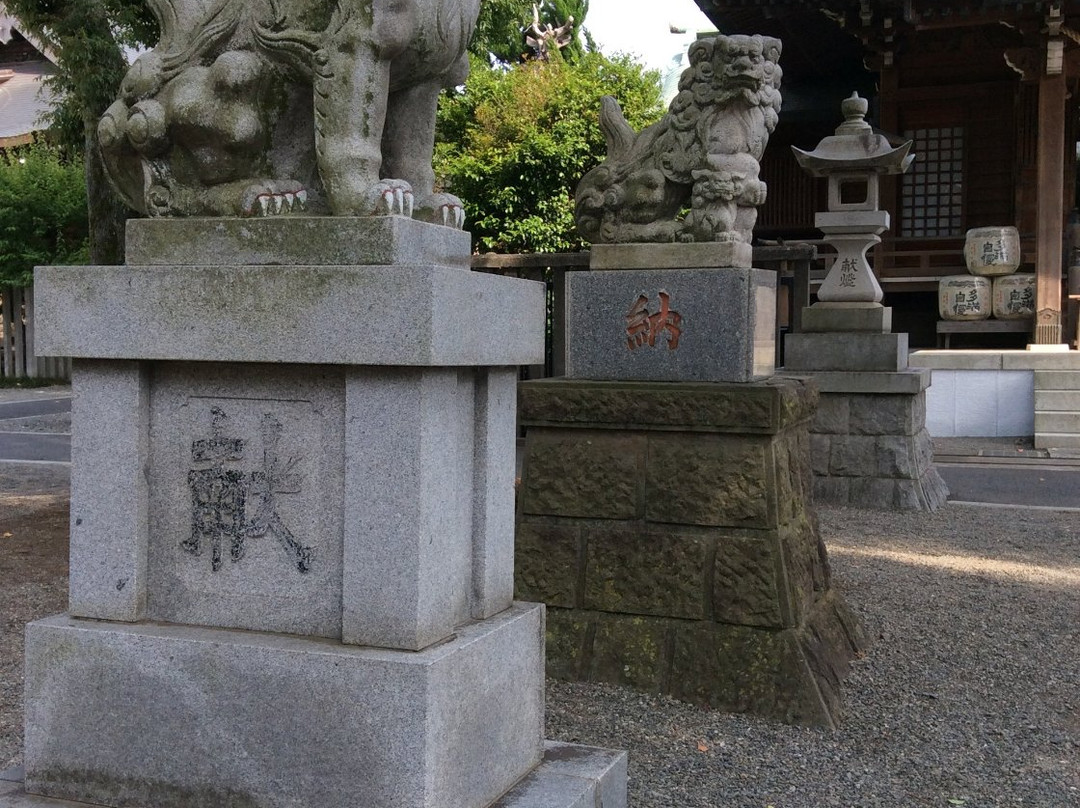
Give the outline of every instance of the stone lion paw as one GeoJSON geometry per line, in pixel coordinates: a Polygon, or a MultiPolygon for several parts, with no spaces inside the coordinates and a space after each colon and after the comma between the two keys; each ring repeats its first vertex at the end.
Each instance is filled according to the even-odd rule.
{"type": "Polygon", "coordinates": [[[283,215],[295,212],[303,212],[307,204],[307,192],[298,181],[266,181],[250,185],[242,194],[241,209],[243,215],[261,217],[283,215]]]}
{"type": "Polygon", "coordinates": [[[373,215],[399,215],[407,217],[412,217],[414,202],[414,195],[411,185],[404,180],[390,179],[383,179],[374,186],[369,193],[372,204],[371,209],[373,215]]]}
{"type": "Polygon", "coordinates": [[[465,220],[465,214],[462,200],[452,194],[436,193],[424,200],[417,207],[417,212],[415,218],[456,229],[463,229],[465,220]]]}

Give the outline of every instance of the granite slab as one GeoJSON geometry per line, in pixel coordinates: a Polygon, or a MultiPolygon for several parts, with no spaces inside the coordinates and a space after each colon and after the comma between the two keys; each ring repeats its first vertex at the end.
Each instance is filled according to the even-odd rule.
{"type": "Polygon", "coordinates": [[[757,269],[671,269],[667,270],[619,270],[576,272],[567,274],[567,378],[605,380],[745,382],[768,378],[775,371],[776,273],[757,269]]]}
{"type": "Polygon", "coordinates": [[[365,804],[387,808],[487,808],[540,762],[543,752],[543,605],[519,604],[500,615],[462,628],[452,640],[419,653],[352,647],[326,640],[148,623],[127,624],[77,620],[62,614],[27,626],[24,760],[26,789],[33,794],[111,806],[190,808],[194,805],[233,805],[248,808],[292,808],[297,805],[351,808],[362,793],[365,804]]]}
{"type": "Polygon", "coordinates": [[[37,268],[35,275],[36,349],[40,356],[115,359],[150,359],[179,361],[431,366],[501,366],[544,362],[545,287],[542,283],[430,265],[385,266],[81,266],[37,268]]]}

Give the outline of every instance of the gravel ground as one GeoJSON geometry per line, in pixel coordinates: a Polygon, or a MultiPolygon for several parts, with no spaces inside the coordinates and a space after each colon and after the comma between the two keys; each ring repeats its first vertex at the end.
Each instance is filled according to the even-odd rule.
{"type": "MultiPolygon", "coordinates": [[[[669,699],[612,687],[548,682],[548,737],[629,749],[632,807],[774,808],[956,806],[1030,806],[1066,808],[1080,804],[1080,516],[1074,513],[950,506],[935,514],[886,514],[850,509],[821,511],[822,530],[830,547],[836,581],[875,639],[864,659],[857,661],[845,689],[846,712],[841,730],[833,732],[790,727],[755,718],[709,712],[669,699]]],[[[66,568],[66,503],[62,476],[54,477],[52,494],[11,493],[0,476],[0,536],[0,569],[0,768],[20,761],[21,634],[24,621],[63,609],[66,568]]]]}
{"type": "Polygon", "coordinates": [[[765,808],[960,806],[1033,806],[1057,808],[1080,805],[1080,513],[950,506],[935,514],[887,514],[849,509],[821,511],[821,525],[830,549],[836,583],[862,617],[874,643],[846,681],[844,726],[835,732],[793,728],[753,718],[708,712],[671,700],[604,686],[549,683],[548,737],[630,749],[631,806],[765,808]]]}

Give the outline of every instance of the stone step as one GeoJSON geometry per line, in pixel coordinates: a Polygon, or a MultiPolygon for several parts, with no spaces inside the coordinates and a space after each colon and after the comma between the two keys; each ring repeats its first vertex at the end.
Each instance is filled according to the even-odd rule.
{"type": "Polygon", "coordinates": [[[1034,387],[1035,391],[1048,390],[1080,390],[1080,371],[1072,370],[1035,370],[1034,375],[1034,387]]]}
{"type": "Polygon", "coordinates": [[[1034,395],[1034,409],[1036,413],[1045,412],[1080,412],[1080,389],[1042,389],[1036,388],[1034,395]]]}
{"type": "MultiPolygon", "coordinates": [[[[578,745],[547,741],[542,762],[490,808],[595,808],[625,808],[627,783],[627,753],[578,745]]],[[[21,767],[0,772],[0,808],[94,808],[91,804],[54,799],[27,794],[23,788],[23,772],[21,767]]]]}
{"type": "Polygon", "coordinates": [[[1080,434],[1070,433],[1055,433],[1051,432],[1041,433],[1037,432],[1034,437],[1034,447],[1040,449],[1080,449],[1080,434]]]}
{"type": "Polygon", "coordinates": [[[1036,411],[1034,417],[1034,430],[1036,434],[1049,433],[1080,434],[1080,412],[1036,411]]]}

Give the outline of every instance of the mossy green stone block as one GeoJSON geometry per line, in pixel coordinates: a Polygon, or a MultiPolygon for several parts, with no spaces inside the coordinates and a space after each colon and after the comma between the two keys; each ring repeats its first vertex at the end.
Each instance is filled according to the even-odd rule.
{"type": "Polygon", "coordinates": [[[712,587],[712,611],[714,621],[727,624],[779,628],[791,625],[781,606],[784,583],[784,571],[779,543],[775,534],[761,533],[744,535],[724,535],[717,540],[712,587]]]}
{"type": "Polygon", "coordinates": [[[658,693],[663,687],[666,675],[668,645],[666,623],[660,621],[631,617],[608,619],[601,617],[597,622],[592,647],[590,670],[588,677],[591,681],[601,681],[658,693]]]}
{"type": "Polygon", "coordinates": [[[746,712],[773,718],[789,723],[816,726],[835,726],[834,719],[819,691],[813,675],[803,655],[795,629],[768,631],[746,627],[717,624],[690,624],[675,631],[671,683],[671,695],[693,703],[729,712],[746,712]]]}
{"type": "Polygon", "coordinates": [[[591,642],[595,629],[587,613],[579,610],[563,609],[555,607],[546,609],[546,675],[554,679],[574,681],[587,678],[589,653],[591,642]]]}
{"type": "Polygon", "coordinates": [[[793,626],[801,624],[817,598],[831,586],[831,574],[826,549],[814,521],[805,517],[784,525],[777,531],[784,558],[785,585],[781,591],[781,603],[786,625],[793,626]]]}
{"type": "Polygon", "coordinates": [[[544,520],[529,519],[518,523],[515,539],[515,599],[542,602],[549,606],[572,608],[578,604],[577,593],[581,552],[581,527],[575,524],[555,523],[544,520]]]}
{"type": "Polygon", "coordinates": [[[584,593],[584,608],[621,613],[667,616],[700,620],[705,617],[706,581],[711,542],[702,537],[667,531],[642,531],[639,524],[585,529],[586,559],[584,593]]]}
{"type": "Polygon", "coordinates": [[[650,522],[717,527],[769,527],[771,520],[771,500],[768,472],[768,439],[705,434],[651,433],[649,437],[648,459],[646,475],[646,517],[650,522]]]}
{"type": "Polygon", "coordinates": [[[562,427],[588,427],[618,429],[692,429],[709,432],[772,434],[813,417],[819,396],[811,379],[787,377],[750,384],[720,383],[664,383],[576,380],[559,378],[523,382],[519,388],[519,417],[526,426],[558,425],[562,427]]]}
{"type": "Polygon", "coordinates": [[[522,510],[524,514],[613,519],[630,519],[640,517],[646,442],[643,435],[619,432],[539,430],[527,440],[523,475],[522,510]]]}
{"type": "Polygon", "coordinates": [[[869,645],[858,619],[843,599],[834,592],[829,592],[821,597],[813,607],[804,626],[799,630],[798,640],[807,664],[813,675],[823,702],[834,717],[839,715],[841,708],[841,687],[850,670],[850,661],[860,655],[869,645]]]}

